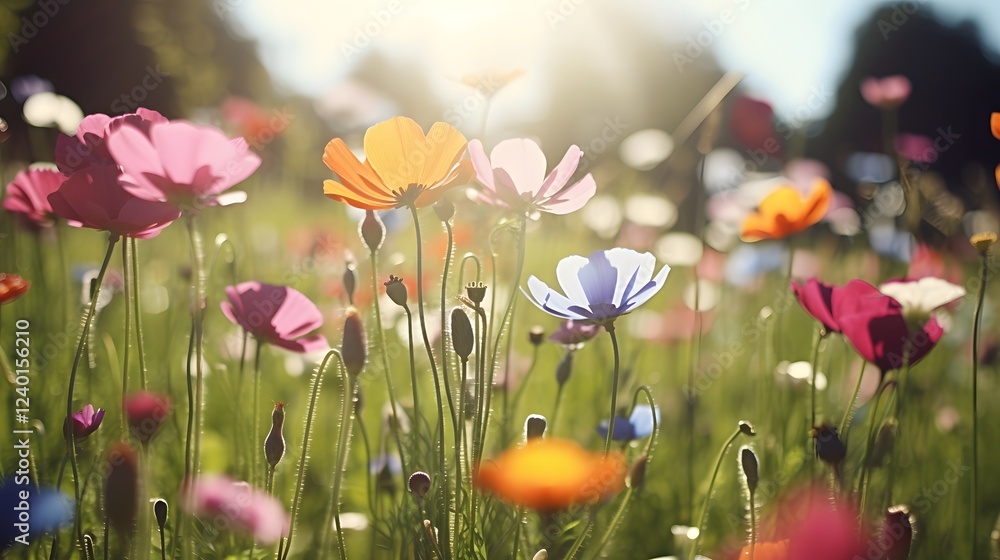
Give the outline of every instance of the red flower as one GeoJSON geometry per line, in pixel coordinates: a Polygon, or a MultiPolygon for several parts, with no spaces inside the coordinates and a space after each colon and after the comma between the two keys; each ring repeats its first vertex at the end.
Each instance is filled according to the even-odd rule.
{"type": "Polygon", "coordinates": [[[163,396],[147,391],[139,391],[130,396],[125,403],[125,411],[131,431],[144,445],[156,434],[161,424],[165,421],[171,410],[172,405],[169,397],[163,396]]]}
{"type": "Polygon", "coordinates": [[[9,303],[19,298],[29,291],[30,285],[25,279],[18,275],[0,273],[0,304],[4,304],[9,303]]]}

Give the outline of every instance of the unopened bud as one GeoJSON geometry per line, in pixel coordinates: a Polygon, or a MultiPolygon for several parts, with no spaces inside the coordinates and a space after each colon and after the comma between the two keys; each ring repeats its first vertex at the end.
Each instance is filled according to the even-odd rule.
{"type": "Polygon", "coordinates": [[[545,332],[542,326],[537,325],[532,327],[529,332],[529,340],[531,344],[535,346],[539,346],[544,340],[545,332]]]}
{"type": "Polygon", "coordinates": [[[356,288],[356,282],[357,280],[355,267],[354,263],[348,263],[343,274],[342,280],[345,292],[347,294],[349,303],[353,306],[354,300],[354,295],[356,288]]]}
{"type": "Polygon", "coordinates": [[[453,347],[455,351],[461,358],[463,362],[468,360],[474,348],[475,342],[473,327],[467,315],[459,306],[453,309],[451,316],[451,334],[453,347]]]}
{"type": "Polygon", "coordinates": [[[823,424],[813,428],[810,434],[815,440],[815,451],[817,456],[824,462],[831,465],[839,465],[846,457],[847,448],[837,433],[837,429],[831,425],[827,424],[823,424]]]}
{"type": "Polygon", "coordinates": [[[637,458],[630,468],[626,480],[626,484],[629,488],[636,489],[641,488],[644,482],[648,460],[648,456],[644,453],[637,458]]]}
{"type": "Polygon", "coordinates": [[[528,441],[543,437],[547,426],[547,421],[545,417],[540,415],[532,414],[526,418],[524,426],[525,439],[528,441]]]}
{"type": "Polygon", "coordinates": [[[346,312],[341,354],[346,371],[352,377],[358,376],[365,366],[367,359],[367,351],[366,336],[363,323],[357,310],[353,307],[349,307],[346,312]]]}
{"type": "Polygon", "coordinates": [[[385,236],[385,228],[381,219],[371,210],[367,210],[366,215],[359,226],[359,232],[365,244],[370,252],[375,252],[380,248],[385,236]]]}
{"type": "Polygon", "coordinates": [[[156,499],[153,504],[154,514],[159,530],[163,531],[166,525],[168,514],[168,503],[163,499],[156,499]]]}
{"type": "Polygon", "coordinates": [[[742,447],[740,458],[742,468],[747,484],[749,490],[751,494],[756,491],[759,481],[759,465],[758,460],[754,452],[748,447],[742,447]]]}
{"type": "Polygon", "coordinates": [[[433,210],[440,221],[447,222],[455,215],[455,205],[446,198],[441,198],[432,206],[433,210]]]}
{"type": "Polygon", "coordinates": [[[888,508],[883,518],[882,535],[878,542],[890,544],[884,555],[885,560],[907,560],[910,551],[913,533],[912,521],[908,507],[904,505],[897,505],[888,508]]]}
{"type": "Polygon", "coordinates": [[[983,232],[972,235],[970,239],[971,243],[981,255],[986,255],[990,249],[997,241],[998,237],[996,233],[992,232],[983,232]]]}
{"type": "Polygon", "coordinates": [[[480,304],[484,301],[487,288],[481,281],[477,283],[471,283],[466,286],[467,297],[476,304],[480,304]]]}
{"type": "Polygon", "coordinates": [[[571,376],[573,364],[573,352],[569,349],[557,365],[556,373],[555,375],[557,383],[561,386],[567,382],[571,376]]]}
{"type": "Polygon", "coordinates": [[[276,402],[272,414],[272,426],[264,441],[264,452],[265,458],[269,466],[274,469],[285,453],[286,446],[282,431],[285,414],[284,409],[284,403],[280,402],[276,402]]]}
{"type": "Polygon", "coordinates": [[[532,560],[548,560],[549,556],[547,550],[545,549],[540,549],[532,558],[532,560]]]}
{"type": "Polygon", "coordinates": [[[405,308],[407,305],[407,289],[400,277],[390,275],[390,280],[384,283],[386,293],[391,300],[398,305],[405,308]]]}
{"type": "Polygon", "coordinates": [[[121,442],[112,446],[108,454],[106,466],[105,491],[105,514],[109,523],[118,533],[121,538],[126,540],[130,539],[135,529],[136,521],[138,517],[139,479],[138,457],[134,450],[127,443],[121,442]]]}
{"type": "Polygon", "coordinates": [[[740,421],[738,425],[740,432],[745,435],[752,437],[756,435],[756,433],[752,425],[748,422],[744,421],[740,421]]]}
{"type": "Polygon", "coordinates": [[[421,471],[416,471],[408,478],[408,487],[410,491],[418,500],[421,499],[429,492],[431,484],[431,480],[428,474],[421,471]]]}

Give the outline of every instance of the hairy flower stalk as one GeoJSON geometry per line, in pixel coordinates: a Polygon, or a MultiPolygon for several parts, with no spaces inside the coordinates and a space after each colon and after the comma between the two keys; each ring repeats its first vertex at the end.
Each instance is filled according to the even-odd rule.
{"type": "Polygon", "coordinates": [[[707,514],[710,505],[715,482],[719,471],[729,448],[741,434],[751,437],[755,435],[753,428],[749,423],[741,421],[737,429],[726,441],[722,447],[717,458],[699,518],[697,528],[699,533],[695,538],[690,550],[689,556],[689,560],[695,560],[698,547],[701,538],[704,533],[707,514]]]}
{"type": "Polygon", "coordinates": [[[997,236],[993,231],[972,236],[970,241],[979,253],[981,262],[979,284],[973,328],[972,396],[973,432],[972,437],[973,460],[972,471],[973,475],[972,488],[972,494],[970,502],[970,523],[972,527],[972,551],[974,557],[978,543],[978,526],[977,522],[979,510],[978,504],[979,490],[978,463],[978,379],[979,345],[986,286],[989,278],[989,257],[990,249],[997,240],[997,236]]]}
{"type": "Polygon", "coordinates": [[[265,490],[271,495],[274,491],[273,484],[275,468],[282,458],[285,452],[286,448],[283,432],[283,425],[285,416],[284,403],[276,402],[272,414],[272,423],[271,428],[268,434],[265,438],[263,447],[265,459],[269,467],[267,475],[265,490]]]}

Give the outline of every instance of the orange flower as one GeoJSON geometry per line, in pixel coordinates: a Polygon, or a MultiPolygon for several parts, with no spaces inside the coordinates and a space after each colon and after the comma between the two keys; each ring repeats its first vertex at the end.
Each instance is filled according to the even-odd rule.
{"type": "Polygon", "coordinates": [[[481,465],[476,476],[475,484],[478,488],[491,492],[504,501],[540,511],[552,512],[565,509],[576,504],[593,503],[616,494],[624,488],[624,480],[627,468],[620,454],[605,455],[588,452],[572,441],[544,438],[530,441],[523,446],[509,449],[494,460],[481,465]]]}
{"type": "Polygon", "coordinates": [[[825,179],[817,179],[808,197],[803,199],[798,190],[790,186],[779,187],[761,201],[757,211],[747,216],[742,223],[740,235],[742,240],[750,242],[768,239],[781,239],[804,230],[820,221],[828,210],[833,194],[830,184],[825,179]]]}
{"type": "Polygon", "coordinates": [[[327,143],[322,160],[339,177],[340,181],[325,180],[323,193],[330,198],[364,210],[385,210],[409,206],[424,207],[434,203],[446,189],[470,181],[473,172],[470,161],[461,159],[466,151],[467,139],[451,125],[441,122],[435,123],[426,136],[417,123],[407,117],[395,117],[368,128],[364,138],[365,163],[360,162],[341,139],[336,138],[327,143]]]}
{"type": "MultiPolygon", "coordinates": [[[[755,543],[753,556],[754,560],[786,560],[788,557],[788,540],[768,543],[755,543]]],[[[740,560],[751,557],[751,546],[748,545],[743,548],[739,556],[740,560]]]]}
{"type": "Polygon", "coordinates": [[[0,304],[4,304],[9,303],[19,298],[29,291],[30,285],[25,279],[17,275],[0,273],[0,304]]]}
{"type": "Polygon", "coordinates": [[[992,112],[990,119],[990,125],[992,133],[996,139],[1000,139],[1000,112],[992,112]]]}

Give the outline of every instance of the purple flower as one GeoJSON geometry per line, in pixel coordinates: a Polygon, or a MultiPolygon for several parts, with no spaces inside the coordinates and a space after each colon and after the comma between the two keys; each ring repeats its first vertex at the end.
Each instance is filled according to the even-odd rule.
{"type": "Polygon", "coordinates": [[[72,434],[74,440],[79,441],[85,439],[99,428],[105,416],[105,411],[99,408],[95,410],[92,404],[87,404],[84,408],[68,417],[64,424],[64,435],[68,440],[72,434]]]}
{"type": "Polygon", "coordinates": [[[486,204],[521,213],[531,214],[538,211],[556,214],[567,214],[582,208],[596,193],[596,184],[591,174],[587,174],[577,182],[567,186],[569,180],[576,170],[584,153],[576,146],[571,146],[561,161],[547,177],[545,173],[547,164],[544,154],[537,144],[531,140],[518,138],[506,140],[498,144],[487,158],[483,145],[479,140],[472,140],[467,147],[478,180],[484,188],[474,195],[475,199],[486,204]]]}
{"type": "MultiPolygon", "coordinates": [[[[616,418],[614,432],[612,439],[616,441],[628,441],[645,438],[653,433],[654,421],[654,413],[657,425],[660,421],[660,410],[658,406],[654,408],[644,404],[638,404],[627,419],[620,416],[616,418]]],[[[609,420],[602,420],[596,429],[602,438],[607,438],[609,420]]]]}
{"type": "Polygon", "coordinates": [[[556,272],[559,284],[566,295],[556,291],[534,276],[529,277],[527,298],[539,308],[556,317],[607,326],[620,316],[628,313],[654,296],[662,287],[670,270],[670,266],[664,265],[654,279],[653,274],[656,262],[655,257],[649,253],[641,253],[625,248],[615,248],[592,253],[589,257],[575,255],[564,258],[558,263],[556,272]]]}
{"type": "Polygon", "coordinates": [[[566,320],[560,323],[559,329],[554,332],[549,336],[549,340],[567,346],[578,346],[594,338],[600,331],[599,325],[570,320],[566,320]]]}
{"type": "Polygon", "coordinates": [[[290,287],[271,285],[252,281],[226,287],[227,300],[220,304],[223,312],[230,321],[242,327],[260,342],[270,343],[295,352],[304,353],[330,348],[324,336],[319,334],[305,336],[323,325],[323,314],[304,294],[290,287]]]}

